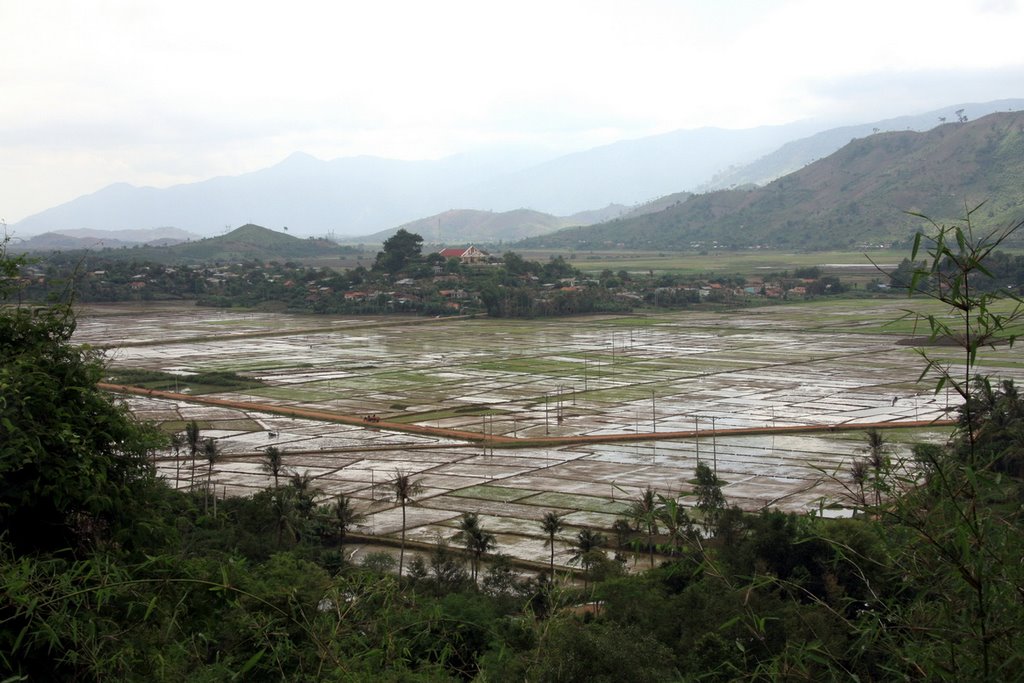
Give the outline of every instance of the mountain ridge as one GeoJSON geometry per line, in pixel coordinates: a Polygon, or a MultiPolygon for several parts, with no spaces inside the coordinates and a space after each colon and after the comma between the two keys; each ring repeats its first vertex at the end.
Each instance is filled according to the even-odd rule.
{"type": "MultiPolygon", "coordinates": [[[[712,128],[675,131],[645,138],[621,141],[554,158],[538,159],[535,155],[463,154],[432,161],[404,161],[365,156],[323,161],[300,151],[269,167],[232,176],[220,176],[167,188],[135,187],[121,182],[30,216],[11,226],[20,236],[82,228],[117,229],[147,228],[168,225],[205,235],[218,234],[224,226],[255,222],[278,227],[289,226],[293,233],[352,236],[384,230],[442,212],[453,207],[501,212],[523,208],[564,216],[612,203],[629,205],[649,202],[663,195],[694,190],[717,175],[720,183],[736,184],[737,176],[721,175],[729,169],[760,161],[762,166],[753,176],[767,179],[787,165],[800,163],[815,152],[791,148],[783,155],[778,148],[821,132],[821,124],[803,122],[734,131],[712,128]]],[[[917,116],[923,122],[965,107],[972,117],[988,109],[1024,100],[1001,100],[993,104],[953,105],[917,116]]],[[[818,140],[816,151],[836,144],[836,135],[849,135],[842,131],[818,140]]]]}
{"type": "Polygon", "coordinates": [[[940,222],[961,219],[966,208],[986,202],[983,220],[999,225],[1019,219],[1024,210],[1024,112],[992,114],[970,122],[945,124],[925,132],[912,131],[881,133],[854,140],[830,156],[755,189],[719,190],[693,196],[660,211],[521,241],[517,247],[677,249],[727,247],[830,248],[907,241],[924,223],[907,212],[923,213],[940,222]]]}

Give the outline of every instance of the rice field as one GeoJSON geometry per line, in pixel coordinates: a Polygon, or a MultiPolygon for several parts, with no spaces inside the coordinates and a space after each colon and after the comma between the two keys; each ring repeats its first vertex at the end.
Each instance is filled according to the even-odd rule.
{"type": "MultiPolygon", "coordinates": [[[[717,469],[727,501],[750,511],[765,507],[843,515],[846,473],[853,459],[864,456],[864,423],[899,425],[942,418],[957,401],[918,382],[923,359],[907,341],[914,328],[885,324],[901,315],[907,300],[842,301],[837,306],[789,305],[726,313],[675,313],[533,321],[473,319],[339,319],[188,308],[139,312],[93,308],[81,315],[75,341],[106,347],[111,365],[180,373],[227,369],[262,381],[247,389],[212,396],[259,406],[242,409],[197,404],[187,398],[126,397],[135,415],[176,430],[194,418],[227,454],[212,474],[219,495],[246,495],[270,484],[259,462],[268,445],[283,449],[289,469],[312,475],[324,501],[343,492],[368,512],[365,534],[397,535],[401,517],[386,488],[396,471],[412,474],[425,488],[409,512],[407,537],[428,542],[451,534],[461,513],[472,510],[497,534],[500,551],[522,559],[546,559],[539,519],[550,509],[564,515],[566,538],[582,526],[608,529],[647,486],[688,506],[694,468],[700,459],[717,469]],[[351,416],[376,415],[385,421],[517,439],[514,448],[434,434],[419,434],[274,414],[279,408],[301,408],[351,416]],[[830,426],[834,433],[729,435],[733,427],[830,426]],[[622,434],[636,434],[636,442],[532,445],[530,440],[560,437],[583,439],[622,434]],[[668,432],[698,431],[699,437],[664,438],[668,432]]],[[[189,458],[166,451],[157,457],[160,474],[177,487],[205,481],[205,462],[194,471],[189,458]]],[[[978,371],[1022,380],[1018,351],[1001,347],[985,352],[978,371]]],[[[892,456],[906,456],[913,440],[943,441],[945,428],[892,432],[892,456]]],[[[555,561],[567,561],[568,551],[561,543],[555,561]]]]}

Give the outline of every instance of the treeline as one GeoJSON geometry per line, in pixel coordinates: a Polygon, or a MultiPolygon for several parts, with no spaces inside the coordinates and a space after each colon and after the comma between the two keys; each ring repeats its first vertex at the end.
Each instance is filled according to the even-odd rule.
{"type": "Polygon", "coordinates": [[[420,236],[401,231],[387,241],[370,268],[360,266],[340,272],[287,261],[247,261],[169,266],[165,264],[105,256],[101,253],[56,253],[23,268],[19,296],[36,302],[71,294],[78,302],[167,301],[195,301],[198,305],[323,314],[394,314],[443,315],[484,313],[493,317],[541,317],[628,311],[641,307],[686,308],[704,304],[716,306],[744,305],[757,298],[783,298],[796,291],[798,297],[842,294],[847,289],[836,277],[824,276],[814,268],[772,275],[772,279],[747,288],[744,278],[723,276],[706,279],[668,274],[643,276],[622,270],[589,277],[558,256],[543,262],[527,260],[512,251],[479,263],[468,263],[436,253],[422,254],[420,236]]]}

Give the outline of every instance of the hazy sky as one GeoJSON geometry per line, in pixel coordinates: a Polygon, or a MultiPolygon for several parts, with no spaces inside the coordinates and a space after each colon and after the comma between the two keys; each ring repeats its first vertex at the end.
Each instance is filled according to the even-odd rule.
{"type": "Polygon", "coordinates": [[[839,123],[858,123],[965,102],[1024,96],[1024,0],[634,0],[602,1],[290,0],[0,0],[0,216],[10,222],[116,182],[162,186],[265,168],[299,149],[324,159],[363,154],[409,159],[434,158],[483,146],[515,144],[570,151],[671,130],[707,126],[741,128],[823,117],[839,123]]]}

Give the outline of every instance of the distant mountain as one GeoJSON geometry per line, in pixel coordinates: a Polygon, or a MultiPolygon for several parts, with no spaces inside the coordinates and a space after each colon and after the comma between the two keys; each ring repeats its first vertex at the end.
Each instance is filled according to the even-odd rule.
{"type": "Polygon", "coordinates": [[[820,130],[820,125],[803,122],[782,126],[770,126],[739,130],[712,128],[676,131],[635,140],[624,141],[561,157],[517,172],[494,177],[471,188],[475,203],[463,202],[460,206],[480,206],[499,210],[528,207],[557,215],[565,215],[609,203],[632,205],[666,194],[694,188],[729,166],[750,162],[789,141],[820,130]]]}
{"type": "Polygon", "coordinates": [[[111,231],[83,229],[79,230],[67,230],[60,233],[52,232],[45,233],[26,239],[14,239],[13,246],[20,251],[28,252],[51,251],[67,251],[85,249],[93,250],[108,248],[112,249],[139,246],[169,246],[200,237],[175,228],[156,228],[148,230],[125,230],[111,231]]]}
{"type": "Polygon", "coordinates": [[[357,156],[325,162],[300,152],[269,168],[234,176],[226,176],[162,189],[116,184],[26,218],[11,227],[19,237],[78,229],[120,230],[170,226],[204,235],[214,235],[225,227],[255,221],[303,235],[349,236],[370,234],[457,207],[502,212],[524,208],[562,217],[613,203],[631,205],[698,187],[723,188],[765,182],[831,153],[855,136],[903,125],[929,127],[938,124],[938,116],[954,117],[960,107],[972,118],[996,109],[1024,106],[1023,100],[1008,100],[995,103],[952,105],[946,111],[823,132],[823,124],[810,122],[739,130],[709,128],[677,131],[608,145],[551,159],[524,153],[465,154],[434,161],[403,161],[357,156]]]}
{"type": "Polygon", "coordinates": [[[885,243],[909,239],[923,222],[907,215],[908,210],[922,213],[942,222],[962,217],[965,207],[987,202],[976,218],[986,226],[999,227],[1024,217],[1024,112],[993,114],[967,123],[947,123],[927,132],[878,133],[849,143],[837,152],[761,188],[711,192],[698,195],[654,213],[620,219],[582,229],[567,230],[520,242],[519,247],[561,247],[603,249],[611,247],[672,249],[709,248],[716,244],[729,247],[770,246],[792,248],[828,248],[885,243]]]}
{"type": "Polygon", "coordinates": [[[967,103],[951,105],[942,109],[916,115],[899,117],[876,122],[829,129],[801,139],[788,142],[776,150],[749,164],[733,167],[716,175],[709,181],[697,187],[698,192],[740,188],[746,185],[761,185],[800,169],[812,162],[828,156],[853,140],[882,132],[909,131],[927,131],[944,122],[954,122],[958,120],[957,111],[969,119],[975,119],[992,113],[1024,110],[1024,99],[1008,99],[984,103],[967,103]]]}
{"type": "Polygon", "coordinates": [[[190,240],[199,239],[199,235],[172,227],[156,227],[158,228],[127,230],[109,230],[79,229],[65,230],[61,233],[73,237],[84,237],[104,239],[117,239],[125,242],[141,244],[152,244],[158,242],[182,242],[190,240]]]}
{"type": "Polygon", "coordinates": [[[208,263],[222,261],[260,260],[265,261],[327,257],[349,253],[353,250],[325,239],[313,238],[301,238],[252,224],[247,224],[221,236],[187,241],[168,246],[140,245],[119,247],[104,244],[104,254],[114,258],[122,257],[168,264],[193,263],[208,263]]]}
{"type": "Polygon", "coordinates": [[[137,243],[110,238],[92,237],[77,237],[61,233],[47,232],[32,237],[28,239],[12,238],[11,249],[18,252],[38,252],[83,250],[109,248],[120,248],[133,246],[137,243]]]}
{"type": "Polygon", "coordinates": [[[618,205],[610,205],[604,209],[586,212],[567,217],[559,217],[526,209],[501,212],[482,211],[469,209],[451,210],[429,217],[410,222],[394,228],[347,241],[363,243],[381,243],[400,229],[419,234],[429,244],[462,244],[466,243],[493,244],[549,233],[568,226],[589,225],[623,215],[630,211],[629,207],[618,205]]]}
{"type": "Polygon", "coordinates": [[[613,203],[632,204],[697,184],[728,165],[752,160],[790,139],[817,130],[808,123],[734,131],[715,129],[682,131],[604,146],[537,164],[521,157],[462,155],[435,161],[402,161],[357,156],[325,162],[297,152],[275,166],[236,176],[227,176],[162,189],[116,184],[26,218],[12,226],[20,236],[85,228],[112,230],[169,225],[208,236],[242,220],[289,228],[295,233],[348,236],[369,234],[456,207],[504,212],[524,207],[556,215],[570,215],[613,203]]]}

